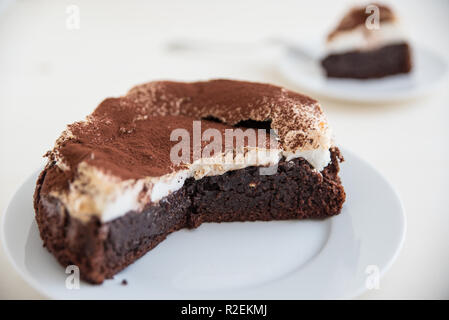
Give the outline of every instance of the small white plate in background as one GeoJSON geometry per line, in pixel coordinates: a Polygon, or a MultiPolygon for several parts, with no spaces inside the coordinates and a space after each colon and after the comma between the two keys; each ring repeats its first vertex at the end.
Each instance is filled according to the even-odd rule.
{"type": "Polygon", "coordinates": [[[413,68],[411,73],[384,77],[379,79],[369,79],[365,80],[332,78],[327,78],[320,64],[319,56],[323,53],[322,45],[318,44],[310,44],[305,48],[310,55],[303,56],[299,47],[291,46],[286,46],[284,54],[279,63],[279,70],[284,77],[298,87],[310,93],[340,100],[377,103],[406,100],[416,98],[431,93],[446,81],[448,77],[448,63],[443,57],[425,48],[412,45],[413,68]]]}

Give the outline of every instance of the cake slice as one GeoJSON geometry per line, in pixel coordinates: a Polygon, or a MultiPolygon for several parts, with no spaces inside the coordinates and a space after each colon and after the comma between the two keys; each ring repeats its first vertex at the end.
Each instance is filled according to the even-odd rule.
{"type": "Polygon", "coordinates": [[[47,153],[48,163],[38,179],[34,199],[37,223],[45,246],[63,266],[73,264],[79,267],[82,279],[97,284],[114,275],[153,248],[171,233],[182,228],[194,228],[205,222],[215,222],[323,218],[339,214],[346,196],[338,176],[339,164],[343,159],[337,147],[333,145],[330,128],[318,102],[306,96],[272,85],[228,80],[214,80],[205,82],[186,83],[176,82],[153,82],[135,87],[122,97],[106,99],[83,121],[69,125],[57,141],[53,149],[47,153]]]}
{"type": "Polygon", "coordinates": [[[397,17],[389,7],[379,4],[368,7],[362,6],[352,8],[343,18],[338,25],[327,37],[326,48],[327,52],[321,63],[328,77],[335,78],[351,78],[362,79],[379,78],[391,75],[409,73],[412,68],[411,50],[407,39],[402,31],[397,17]],[[374,25],[373,14],[378,14],[378,25],[374,25]],[[377,8],[377,13],[373,10],[377,8]]]}

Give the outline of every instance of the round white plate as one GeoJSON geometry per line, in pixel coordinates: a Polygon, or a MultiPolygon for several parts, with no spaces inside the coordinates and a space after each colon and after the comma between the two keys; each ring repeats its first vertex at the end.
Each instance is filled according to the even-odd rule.
{"type": "Polygon", "coordinates": [[[405,236],[405,217],[401,203],[393,188],[373,167],[350,152],[342,150],[346,160],[342,165],[341,178],[347,194],[347,200],[340,215],[322,221],[294,221],[214,223],[207,223],[194,230],[182,230],[174,233],[146,255],[110,280],[105,281],[102,285],[92,285],[81,281],[79,289],[67,289],[66,282],[68,275],[51,254],[43,247],[34,218],[32,199],[37,173],[31,176],[17,191],[4,215],[2,226],[2,242],[13,265],[28,283],[44,295],[56,299],[253,299],[292,299],[351,298],[376,285],[378,279],[390,266],[399,252],[405,236]],[[120,284],[123,279],[127,279],[128,285],[120,284]]]}
{"type": "Polygon", "coordinates": [[[340,100],[377,103],[382,102],[400,101],[419,97],[433,92],[448,79],[448,63],[444,58],[429,50],[418,46],[413,46],[413,68],[410,74],[389,76],[379,79],[365,80],[349,79],[327,78],[319,62],[319,57],[322,51],[319,44],[310,44],[301,50],[293,46],[287,47],[280,61],[279,69],[283,76],[298,87],[313,94],[340,100]],[[306,49],[307,55],[299,54],[306,49]]]}

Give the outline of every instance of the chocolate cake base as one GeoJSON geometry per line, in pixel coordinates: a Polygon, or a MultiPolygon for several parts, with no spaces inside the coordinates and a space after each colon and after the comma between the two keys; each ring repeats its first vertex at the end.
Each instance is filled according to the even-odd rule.
{"type": "Polygon", "coordinates": [[[355,51],[339,54],[331,54],[324,58],[321,63],[326,73],[327,77],[364,79],[385,77],[385,76],[410,72],[412,67],[410,47],[405,43],[400,44],[388,45],[375,50],[365,51],[355,51]]]}
{"type": "Polygon", "coordinates": [[[338,176],[339,162],[343,160],[338,149],[334,147],[331,151],[332,162],[320,173],[314,170],[308,162],[301,158],[290,161],[280,161],[276,175],[259,175],[259,167],[251,167],[226,173],[222,175],[206,177],[200,180],[188,179],[183,187],[162,200],[156,205],[150,205],[141,212],[132,211],[117,219],[104,223],[94,218],[85,223],[71,217],[61,203],[50,196],[41,192],[46,182],[46,172],[56,168],[51,166],[44,170],[39,178],[34,200],[37,222],[44,245],[57,259],[62,266],[78,265],[81,278],[89,282],[98,284],[111,277],[153,248],[167,237],[170,233],[183,228],[196,228],[204,222],[261,221],[313,218],[323,218],[339,214],[346,196],[338,176]]]}

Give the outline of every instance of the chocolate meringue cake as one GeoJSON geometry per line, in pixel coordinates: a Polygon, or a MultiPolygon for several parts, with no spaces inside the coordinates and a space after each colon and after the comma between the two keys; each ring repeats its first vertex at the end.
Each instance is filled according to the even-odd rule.
{"type": "Polygon", "coordinates": [[[204,222],[262,221],[329,217],[340,213],[345,199],[345,193],[339,177],[339,163],[344,160],[338,148],[333,144],[331,129],[318,102],[311,98],[273,85],[229,80],[212,80],[192,83],[164,81],[152,82],[134,87],[125,96],[105,99],[85,120],[69,125],[46,155],[48,162],[38,179],[34,197],[36,219],[44,245],[63,266],[78,265],[82,279],[97,284],[113,276],[157,245],[171,233],[182,228],[196,228],[204,222]],[[246,134],[250,130],[258,132],[257,141],[246,135],[240,144],[228,144],[226,138],[236,132],[246,134]],[[216,142],[213,152],[205,152],[212,140],[216,142]],[[187,144],[179,145],[184,138],[187,144]]]}
{"type": "Polygon", "coordinates": [[[353,7],[343,18],[338,25],[327,37],[326,50],[327,52],[321,62],[327,76],[331,78],[350,78],[361,79],[380,78],[391,75],[409,73],[412,68],[412,57],[409,43],[397,17],[387,5],[373,4],[378,10],[378,27],[371,27],[369,20],[367,25],[367,20],[373,13],[368,6],[353,7]]]}

